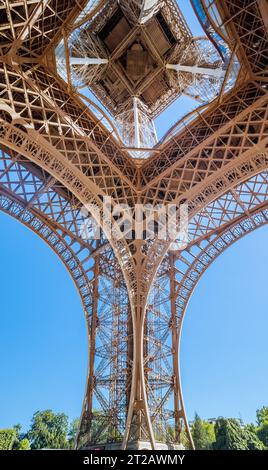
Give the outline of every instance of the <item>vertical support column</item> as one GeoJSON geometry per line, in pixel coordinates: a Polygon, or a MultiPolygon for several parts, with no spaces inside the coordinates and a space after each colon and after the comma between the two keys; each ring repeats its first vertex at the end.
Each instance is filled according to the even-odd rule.
{"type": "MultiPolygon", "coordinates": [[[[126,419],[126,409],[128,405],[129,397],[129,388],[128,384],[131,379],[131,373],[132,355],[131,351],[132,347],[132,343],[131,326],[129,320],[129,309],[127,297],[127,292],[120,272],[116,270],[110,285],[113,291],[109,293],[111,297],[112,316],[111,317],[111,330],[110,343],[111,341],[110,352],[111,359],[110,368],[109,401],[111,425],[111,431],[109,431],[109,439],[116,442],[121,441],[124,432],[126,419]]],[[[107,323],[105,326],[105,321],[109,321],[107,317],[104,320],[103,333],[107,334],[107,323]]],[[[108,367],[103,374],[108,375],[108,367]]],[[[107,390],[103,390],[104,396],[107,394],[107,390]]]]}
{"type": "Polygon", "coordinates": [[[100,265],[99,255],[95,259],[93,272],[92,287],[92,307],[91,314],[88,319],[88,337],[89,351],[88,368],[87,387],[84,402],[80,424],[80,428],[76,440],[76,448],[79,448],[83,442],[80,442],[80,438],[83,439],[83,436],[86,436],[86,443],[91,442],[91,437],[93,417],[92,406],[93,408],[93,398],[95,381],[94,376],[95,359],[96,341],[96,335],[98,320],[99,283],[100,265]]]}
{"type": "Polygon", "coordinates": [[[142,102],[138,97],[134,96],[123,106],[121,108],[116,117],[117,126],[122,139],[127,147],[132,150],[135,156],[139,155],[139,159],[147,149],[149,149],[155,146],[157,142],[157,135],[155,125],[153,120],[150,116],[150,112],[146,105],[142,103],[142,102]],[[135,148],[138,152],[135,154],[135,148]],[[141,149],[141,152],[137,149],[141,149]]]}
{"type": "Polygon", "coordinates": [[[92,315],[90,329],[90,336],[89,359],[89,377],[88,383],[87,398],[88,410],[89,416],[92,416],[93,393],[94,389],[94,370],[95,356],[96,338],[96,334],[98,314],[98,306],[99,294],[98,290],[99,282],[99,255],[95,259],[94,273],[93,288],[93,296],[92,315]]]}
{"type": "Polygon", "coordinates": [[[175,256],[173,253],[169,253],[169,257],[170,267],[169,271],[170,281],[170,293],[171,315],[172,342],[173,358],[173,367],[174,389],[174,407],[175,429],[175,439],[178,444],[181,441],[182,421],[185,427],[186,433],[191,447],[194,451],[194,444],[185,411],[182,394],[180,378],[179,350],[180,336],[180,325],[178,324],[176,306],[176,281],[175,256]]]}
{"type": "Polygon", "coordinates": [[[149,342],[148,333],[148,324],[147,313],[147,309],[146,307],[146,311],[144,323],[144,336],[143,347],[144,367],[144,377],[146,394],[147,398],[148,396],[148,363],[145,364],[145,359],[147,358],[148,354],[148,340],[149,342]]]}
{"type": "Polygon", "coordinates": [[[258,0],[258,3],[259,9],[261,13],[263,21],[265,25],[266,30],[268,31],[268,7],[267,0],[258,0]]]}
{"type": "Polygon", "coordinates": [[[175,270],[175,263],[174,256],[171,252],[169,255],[170,267],[170,294],[171,316],[172,341],[173,363],[173,369],[174,391],[174,406],[175,428],[175,441],[180,444],[181,432],[181,405],[179,385],[179,375],[178,340],[178,336],[176,314],[176,293],[175,270]]]}
{"type": "Polygon", "coordinates": [[[141,147],[140,138],[140,129],[139,116],[138,103],[138,99],[139,98],[135,97],[133,99],[133,103],[134,121],[134,126],[135,142],[135,146],[136,148],[140,148],[141,147]]]}
{"type": "Polygon", "coordinates": [[[128,305],[128,316],[127,331],[128,335],[127,342],[127,356],[128,360],[127,367],[127,382],[126,397],[127,407],[128,409],[130,403],[131,383],[132,370],[133,358],[133,326],[132,322],[131,309],[130,305],[128,305]]]}
{"type": "Polygon", "coordinates": [[[144,370],[144,327],[147,296],[143,296],[139,276],[137,276],[137,281],[136,292],[130,300],[132,309],[133,341],[133,356],[132,381],[125,435],[124,435],[122,446],[123,451],[127,448],[129,442],[137,442],[140,440],[150,441],[153,450],[156,448],[154,435],[151,421],[149,411],[146,392],[144,370]]]}

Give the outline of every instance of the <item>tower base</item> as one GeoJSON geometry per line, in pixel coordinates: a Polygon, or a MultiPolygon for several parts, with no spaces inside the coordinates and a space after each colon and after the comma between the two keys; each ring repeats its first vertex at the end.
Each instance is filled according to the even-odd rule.
{"type": "MultiPolygon", "coordinates": [[[[117,451],[122,449],[122,442],[119,442],[115,443],[110,443],[98,445],[92,445],[88,446],[83,450],[98,450],[117,451]]],[[[127,450],[152,450],[151,443],[147,441],[131,441],[128,445],[127,450]]],[[[156,443],[156,448],[155,450],[159,451],[163,450],[178,451],[183,450],[185,449],[183,445],[181,444],[174,444],[156,443]]]]}

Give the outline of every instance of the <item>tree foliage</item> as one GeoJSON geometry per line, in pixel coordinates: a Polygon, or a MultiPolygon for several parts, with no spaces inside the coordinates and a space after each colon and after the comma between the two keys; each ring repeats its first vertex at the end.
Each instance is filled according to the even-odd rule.
{"type": "Polygon", "coordinates": [[[0,450],[12,450],[14,442],[16,438],[16,430],[14,429],[3,429],[5,430],[0,430],[0,450]]]}
{"type": "Polygon", "coordinates": [[[192,436],[197,450],[208,450],[212,448],[213,443],[215,440],[215,435],[214,428],[213,424],[210,423],[206,421],[204,421],[199,417],[197,413],[195,415],[194,421],[191,428],[192,436]]]}
{"type": "Polygon", "coordinates": [[[67,433],[68,435],[68,417],[64,413],[60,413],[56,414],[51,410],[37,411],[33,416],[30,429],[26,436],[29,440],[31,444],[31,449],[64,449],[68,448],[67,433]]]}
{"type": "Polygon", "coordinates": [[[257,424],[256,433],[258,437],[262,442],[267,449],[268,447],[268,407],[264,406],[256,412],[257,416],[257,424]]]}
{"type": "Polygon", "coordinates": [[[78,431],[80,420],[77,418],[71,422],[68,434],[69,449],[73,449],[75,445],[76,436],[78,431]]]}
{"type": "MultiPolygon", "coordinates": [[[[268,407],[263,407],[257,411],[257,426],[251,423],[243,427],[237,419],[230,419],[220,418],[216,421],[215,425],[210,422],[203,420],[196,413],[191,428],[192,435],[196,448],[202,450],[264,450],[268,448],[268,407]]],[[[69,426],[68,417],[63,413],[55,413],[51,410],[37,411],[33,416],[30,428],[27,433],[21,432],[21,425],[17,424],[13,429],[8,429],[0,430],[0,450],[20,450],[43,449],[73,449],[79,425],[79,419],[74,419],[69,426]]],[[[104,431],[100,432],[103,427],[103,416],[97,411],[93,412],[92,433],[91,438],[93,442],[95,438],[104,443],[111,438],[122,439],[121,435],[113,435],[108,426],[104,431]]],[[[187,450],[191,447],[185,429],[183,429],[181,435],[181,442],[187,450]]],[[[175,431],[173,427],[169,425],[165,439],[170,442],[173,442],[175,438],[175,431]]],[[[159,440],[163,440],[163,436],[157,436],[159,440]]]]}
{"type": "Polygon", "coordinates": [[[258,409],[256,413],[257,417],[257,422],[258,426],[261,426],[267,423],[268,423],[268,407],[266,406],[265,406],[260,409],[258,409]]]}
{"type": "Polygon", "coordinates": [[[258,437],[262,442],[267,449],[268,447],[268,421],[261,426],[259,428],[258,427],[256,432],[258,437]]]}
{"type": "Polygon", "coordinates": [[[28,439],[26,438],[25,438],[21,440],[18,445],[17,450],[31,450],[30,443],[28,439]]]}
{"type": "Polygon", "coordinates": [[[218,450],[264,450],[263,443],[259,439],[256,434],[247,428],[242,428],[237,420],[233,419],[227,419],[221,418],[216,421],[215,430],[216,440],[213,446],[213,449],[218,450]]]}

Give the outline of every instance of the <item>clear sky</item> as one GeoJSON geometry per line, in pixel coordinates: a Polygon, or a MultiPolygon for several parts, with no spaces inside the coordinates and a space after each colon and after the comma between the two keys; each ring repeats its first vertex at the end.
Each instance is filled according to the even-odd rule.
{"type": "MultiPolygon", "coordinates": [[[[82,309],[76,290],[64,266],[48,246],[27,228],[5,214],[0,213],[1,272],[0,361],[1,378],[0,395],[0,428],[7,427],[19,422],[27,427],[32,415],[36,410],[50,408],[56,411],[64,411],[72,418],[80,415],[85,383],[87,359],[86,331],[82,309]]],[[[268,405],[267,342],[268,321],[267,306],[268,227],[263,227],[238,242],[218,258],[205,274],[193,294],[185,321],[182,338],[182,378],[186,407],[191,420],[196,409],[204,418],[212,418],[220,415],[241,417],[247,422],[255,420],[255,410],[263,405],[268,405]]]]}
{"type": "Polygon", "coordinates": [[[0,213],[0,250],[1,255],[0,286],[1,299],[0,318],[0,428],[8,427],[18,422],[27,426],[33,413],[37,410],[51,408],[56,411],[64,411],[71,417],[78,417],[81,411],[87,368],[87,341],[84,315],[76,289],[65,267],[50,247],[33,232],[6,214],[0,213]]]}
{"type": "MultiPolygon", "coordinates": [[[[80,415],[85,385],[87,362],[87,343],[85,322],[79,298],[74,285],[65,268],[49,247],[38,237],[16,221],[0,212],[0,248],[1,258],[0,281],[1,289],[0,324],[0,428],[9,427],[20,422],[26,429],[35,411],[48,408],[67,413],[72,419],[80,415]]],[[[267,342],[268,321],[267,306],[268,226],[244,238],[221,256],[205,274],[191,299],[184,326],[182,341],[182,379],[186,406],[190,420],[196,410],[204,418],[223,416],[241,417],[247,422],[254,421],[256,408],[268,405],[267,342]]],[[[158,122],[159,130],[164,133],[166,122],[176,121],[183,109],[175,104],[166,117],[158,122]]],[[[185,14],[189,15],[188,0],[183,0],[179,2],[185,14]]],[[[189,111],[185,103],[184,112],[189,111]]]]}
{"type": "Polygon", "coordinates": [[[220,256],[205,273],[193,294],[185,320],[182,338],[182,378],[186,407],[191,418],[195,409],[204,417],[211,418],[220,416],[241,418],[246,422],[255,421],[255,409],[268,404],[268,345],[267,341],[268,321],[268,291],[267,287],[268,245],[268,226],[263,226],[239,241],[220,256]]]}

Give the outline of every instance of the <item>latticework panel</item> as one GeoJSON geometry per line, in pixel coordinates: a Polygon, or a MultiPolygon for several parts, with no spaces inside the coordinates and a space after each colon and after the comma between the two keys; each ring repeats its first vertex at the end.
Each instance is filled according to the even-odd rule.
{"type": "Polygon", "coordinates": [[[217,4],[222,17],[222,22],[227,25],[226,28],[230,35],[235,34],[238,41],[252,71],[260,76],[264,76],[267,74],[268,62],[268,38],[267,19],[268,11],[267,2],[262,0],[255,0],[251,1],[245,0],[227,0],[223,2],[218,0],[217,4]]]}
{"type": "Polygon", "coordinates": [[[39,57],[51,43],[59,33],[65,22],[69,21],[79,14],[80,10],[86,2],[86,0],[80,2],[81,7],[79,8],[78,3],[74,0],[1,0],[0,5],[0,12],[1,22],[0,29],[1,35],[0,44],[0,48],[3,54],[7,53],[11,47],[18,55],[26,57],[39,57]]]}
{"type": "Polygon", "coordinates": [[[248,149],[259,143],[263,138],[267,137],[267,91],[265,86],[259,86],[254,83],[248,83],[247,85],[227,96],[222,104],[209,107],[208,111],[201,114],[197,120],[192,123],[190,127],[186,124],[185,131],[173,136],[170,142],[162,149],[161,154],[143,165],[143,185],[147,184],[146,195],[157,196],[162,184],[164,193],[161,199],[170,200],[177,196],[178,188],[181,188],[181,192],[185,192],[191,188],[191,184],[198,184],[213,173],[218,171],[232,159],[240,155],[248,149]]]}
{"type": "Polygon", "coordinates": [[[125,202],[129,197],[131,203],[132,193],[130,179],[134,182],[137,175],[137,170],[129,158],[123,154],[111,135],[104,129],[81,101],[79,103],[66,92],[63,82],[40,68],[32,71],[26,75],[3,65],[1,69],[1,90],[0,94],[2,102],[8,105],[18,120],[24,124],[24,128],[31,128],[48,141],[51,146],[60,153],[98,186],[102,191],[107,189],[107,194],[119,199],[118,202],[125,202]],[[124,176],[128,172],[128,177],[124,176]]]}

